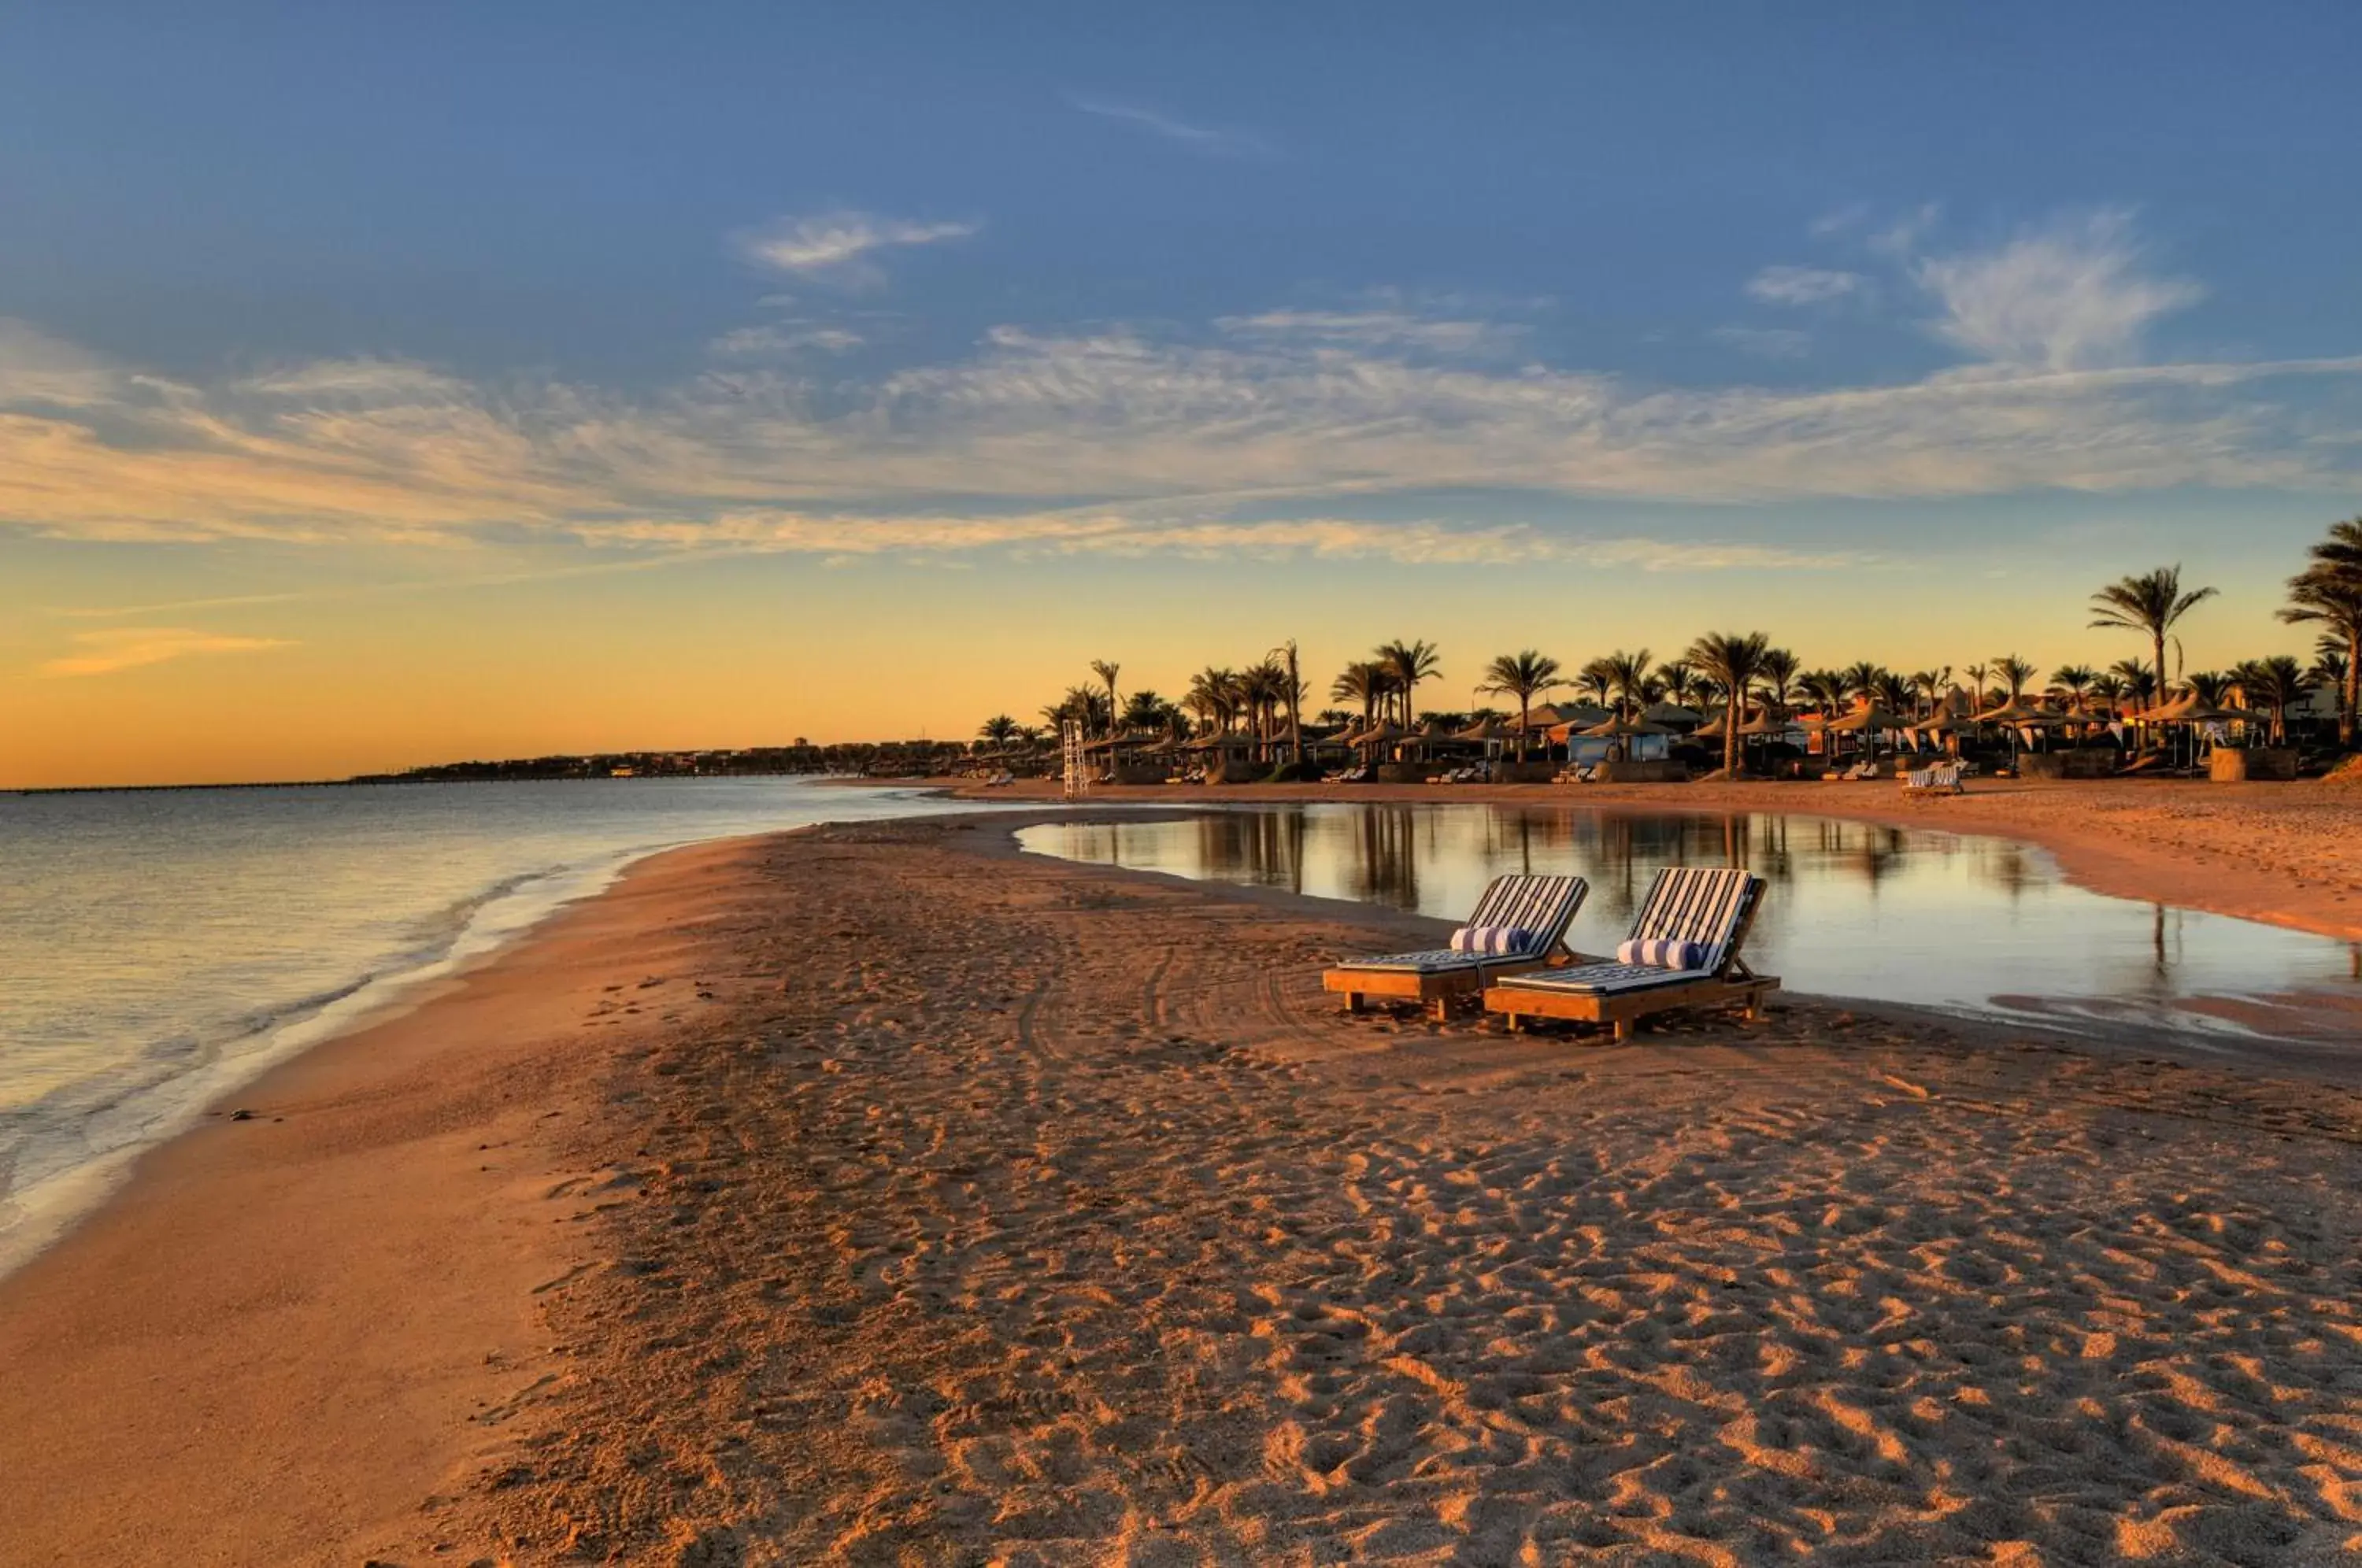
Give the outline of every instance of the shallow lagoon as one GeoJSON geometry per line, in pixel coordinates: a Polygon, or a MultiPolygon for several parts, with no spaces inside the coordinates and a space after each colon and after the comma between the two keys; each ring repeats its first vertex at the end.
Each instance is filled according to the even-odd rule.
{"type": "Polygon", "coordinates": [[[1037,825],[1020,834],[1026,849],[1068,859],[1378,903],[1449,919],[1464,913],[1490,878],[1509,872],[1580,873],[1592,889],[1569,940],[1585,952],[1612,951],[1657,869],[1673,864],[1745,864],[1772,886],[1747,948],[1750,965],[1798,991],[1914,1004],[1981,1016],[2037,1016],[2072,1027],[2102,1020],[2154,1023],[2188,1035],[2257,1033],[2315,1041],[2350,1030],[2362,1007],[2356,948],[2335,939],[2165,905],[2106,897],[2070,885],[2046,851],[2008,840],[1785,814],[1650,814],[1440,802],[1432,804],[1327,804],[1223,811],[1178,820],[1037,825]],[[2265,999],[2299,994],[2313,1005],[2292,1008],[2265,999]]]}

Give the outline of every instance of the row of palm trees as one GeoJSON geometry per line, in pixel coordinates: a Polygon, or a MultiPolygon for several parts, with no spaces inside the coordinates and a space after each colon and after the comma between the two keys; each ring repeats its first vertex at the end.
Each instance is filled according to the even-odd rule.
{"type": "MultiPolygon", "coordinates": [[[[1962,678],[1978,710],[2021,703],[2040,671],[2014,651],[1964,665],[1902,672],[1865,660],[1844,668],[1812,668],[1761,633],[1703,635],[1675,658],[1656,664],[1649,649],[1614,650],[1569,673],[1557,658],[1530,648],[1496,656],[1484,667],[1477,691],[1514,701],[1520,760],[1537,698],[1566,687],[1629,720],[1663,701],[1701,712],[1721,706],[1726,767],[1737,767],[1740,727],[1752,705],[1779,717],[1815,712],[1833,720],[1852,705],[1872,703],[1906,721],[1932,717],[1962,678]]],[[[2232,701],[2269,717],[2274,741],[2285,739],[2287,712],[2324,686],[2338,691],[2338,739],[2351,747],[2362,695],[2362,518],[2334,525],[2290,584],[2282,621],[2322,627],[2312,665],[2285,655],[2250,660],[2224,671],[2180,672],[2179,626],[2218,592],[2213,587],[2185,585],[2179,564],[2121,579],[2092,595],[2092,627],[2131,631],[2147,639],[2148,658],[2125,657],[2103,668],[2072,663],[2053,670],[2040,694],[2073,712],[2095,703],[2138,711],[2187,695],[2212,708],[2232,701]],[[2175,675],[2167,676],[2169,646],[2175,655],[2175,675]]],[[[1293,641],[1241,668],[1209,666],[1197,673],[1177,702],[1143,689],[1122,700],[1115,661],[1093,661],[1094,683],[1075,686],[1040,712],[1049,731],[1077,723],[1086,734],[1247,734],[1260,756],[1283,746],[1301,761],[1303,711],[1308,696],[1293,641]]],[[[1360,730],[1448,717],[1418,711],[1417,689],[1442,673],[1440,650],[1426,640],[1396,639],[1347,665],[1330,684],[1323,723],[1358,723],[1360,730]]],[[[1003,713],[987,722],[979,735],[999,745],[1037,734],[1003,713]]],[[[1483,709],[1450,719],[1482,721],[1508,715],[1483,709]]]]}

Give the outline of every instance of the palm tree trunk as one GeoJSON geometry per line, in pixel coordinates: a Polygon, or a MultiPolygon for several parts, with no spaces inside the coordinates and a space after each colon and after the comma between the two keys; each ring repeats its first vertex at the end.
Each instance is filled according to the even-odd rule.
{"type": "Polygon", "coordinates": [[[1742,706],[1738,697],[1734,694],[1727,701],[1725,747],[1725,774],[1727,781],[1735,780],[1738,775],[1738,757],[1739,743],[1738,728],[1741,723],[1742,706]]]}

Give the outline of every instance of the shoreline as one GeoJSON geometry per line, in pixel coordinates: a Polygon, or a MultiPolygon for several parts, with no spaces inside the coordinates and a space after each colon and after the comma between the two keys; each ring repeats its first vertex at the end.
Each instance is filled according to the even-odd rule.
{"type": "Polygon", "coordinates": [[[1465,785],[1447,787],[1378,785],[1102,786],[1075,803],[1061,801],[1054,780],[988,790],[961,779],[846,780],[851,786],[928,787],[962,801],[1005,802],[1011,807],[1164,804],[1184,812],[1197,804],[1485,804],[1630,814],[1666,812],[1713,815],[1728,811],[1838,818],[1894,827],[2022,840],[2051,854],[2071,883],[2107,896],[2170,905],[2362,942],[2362,790],[2309,784],[2214,785],[2205,781],[2144,780],[2135,783],[1982,780],[1966,796],[1910,800],[1891,781],[1655,785],[1465,785]],[[2277,834],[2291,842],[2270,855],[2251,840],[2247,859],[2213,839],[2277,834]],[[2291,810],[2321,821],[2296,823],[2291,810]],[[2169,835],[2144,839],[2144,828],[2169,835]]]}
{"type": "MultiPolygon", "coordinates": [[[[34,1561],[54,1545],[120,1561],[350,1561],[356,1551],[434,1551],[524,1533],[497,1561],[549,1561],[552,1519],[581,1507],[580,1481],[533,1456],[557,1431],[604,1451],[618,1437],[611,1417],[568,1428],[605,1379],[623,1376],[620,1307],[696,1255],[617,1234],[659,1209],[698,1225],[713,1219],[698,1192],[713,1154],[665,1154],[690,1127],[738,1115],[727,1097],[685,1122],[642,1108],[719,1074],[774,1095],[783,1067],[827,1066],[777,1042],[778,998],[855,999],[856,1029],[900,1050],[918,1043],[892,1014],[945,1005],[941,975],[914,993],[890,982],[900,944],[876,919],[781,905],[780,867],[844,882],[832,898],[868,899],[856,867],[996,856],[1009,883],[1064,908],[1184,911],[1147,983],[1152,1013],[1224,1029],[1173,970],[1216,961],[1185,934],[1209,922],[1253,945],[1220,961],[1256,995],[1242,1062],[1281,1061],[1330,1087],[1382,1045],[1416,1081],[1488,1062],[1468,1084],[1543,1083],[1529,1064],[1566,1060],[1567,1043],[1496,1042],[1470,1025],[1350,1030],[1297,992],[1320,944],[1347,946],[1437,928],[1418,915],[1021,856],[1009,833],[1055,800],[973,818],[912,819],[706,842],[656,853],[390,1018],[313,1046],[237,1093],[259,1115],[236,1126],[220,1115],[152,1151],[108,1204],[0,1286],[0,1362],[39,1370],[0,1392],[0,1463],[55,1507],[17,1526],[34,1561]],[[239,1437],[234,1454],[197,1441],[189,1422],[239,1437]],[[765,955],[819,947],[809,966],[765,955]],[[767,921],[795,936],[756,942],[767,921]]],[[[1939,1014],[1789,998],[1775,1032],[1807,1055],[1868,1032],[1907,1053],[1909,1041],[2047,1039],[2039,1029],[1978,1028],[1939,1014]]],[[[575,1542],[624,1541],[632,1562],[653,1551],[644,1498],[630,1520],[577,1518],[575,1542]]],[[[2014,1049],[2111,1073],[2121,1047],[2055,1041],[2014,1049]]],[[[984,977],[1010,973],[999,917],[988,917],[967,961],[984,977]]],[[[1046,1071],[1104,1047],[1102,1032],[1068,1017],[1046,1071]]],[[[1664,1043],[1630,1050],[1580,1046],[1575,1060],[1645,1061],[1664,1043]]],[[[1017,1018],[1017,1048],[1046,1022],[1038,993],[1017,1018]]],[[[2268,1091],[2273,1063],[2215,1077],[2268,1091]]],[[[1183,812],[1217,792],[1139,792],[1183,812]]],[[[1010,1012],[983,993],[980,1026],[997,1032],[1010,1012]]],[[[1737,1045],[1723,1066],[1744,1075],[1761,1066],[1737,1045]]],[[[1666,810],[1670,801],[1551,802],[1666,810]]],[[[1711,1043],[1729,1033],[1713,1024],[1676,1032],[1711,1043]]]]}
{"type": "MultiPolygon", "coordinates": [[[[536,1213],[568,1143],[539,1098],[583,1066],[562,1048],[588,986],[616,993],[646,977],[646,953],[686,920],[700,884],[766,835],[740,835],[654,851],[449,973],[420,978],[352,1026],[305,1045],[198,1112],[193,1125],[139,1152],[105,1197],[0,1280],[0,1363],[42,1374],[0,1381],[0,1464],[23,1487],[89,1488],[93,1513],[142,1512],[135,1498],[160,1493],[176,1531],[171,1553],[147,1536],[57,1535],[24,1561],[80,1554],[105,1561],[344,1562],[346,1538],[406,1516],[496,1441],[470,1432],[552,1364],[526,1309],[546,1275],[562,1272],[571,1242],[536,1213]],[[153,1431],[134,1412],[159,1401],[248,1445],[230,1470],[189,1431],[153,1431]],[[252,1521],[258,1486],[276,1493],[282,1513],[252,1521]]],[[[0,1518],[0,1559],[14,1559],[0,1518]]]]}

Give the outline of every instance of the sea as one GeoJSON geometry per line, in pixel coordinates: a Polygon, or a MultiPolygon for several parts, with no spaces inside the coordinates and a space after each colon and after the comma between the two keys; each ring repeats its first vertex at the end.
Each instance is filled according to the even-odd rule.
{"type": "Polygon", "coordinates": [[[141,1153],[195,1122],[208,1107],[281,1061],[501,946],[566,904],[598,892],[636,858],[678,845],[806,825],[970,809],[913,790],[851,788],[795,778],[585,780],[0,794],[0,1274],[18,1265],[107,1196],[141,1153]]]}

